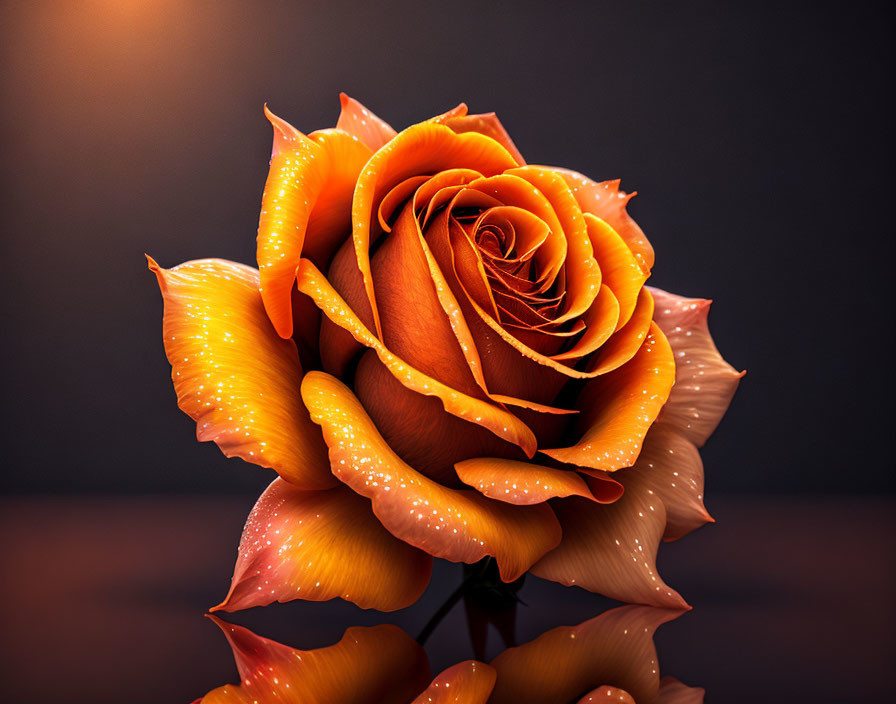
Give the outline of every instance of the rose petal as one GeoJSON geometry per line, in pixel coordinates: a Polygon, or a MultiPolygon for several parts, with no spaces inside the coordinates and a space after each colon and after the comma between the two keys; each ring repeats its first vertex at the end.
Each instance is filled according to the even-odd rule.
{"type": "Polygon", "coordinates": [[[427,257],[423,249],[413,205],[405,207],[388,236],[374,255],[371,264],[385,346],[400,358],[425,374],[468,395],[486,398],[471,371],[470,360],[478,367],[478,355],[473,347],[466,358],[451,322],[442,305],[427,257]]]}
{"type": "Polygon", "coordinates": [[[567,275],[566,297],[563,313],[555,318],[555,322],[559,323],[574,319],[583,314],[591,305],[599,291],[602,279],[602,268],[598,264],[589,234],[589,229],[573,195],[563,179],[550,169],[534,166],[526,166],[506,172],[523,178],[541,191],[548,199],[561,222],[568,245],[568,252],[565,264],[567,275]]]}
{"type": "Polygon", "coordinates": [[[398,627],[388,624],[347,629],[342,639],[334,645],[314,650],[298,650],[258,636],[247,629],[210,617],[224,632],[231,646],[240,676],[240,684],[223,686],[210,692],[201,700],[202,704],[249,704],[274,701],[297,702],[314,704],[404,704],[425,686],[430,677],[428,661],[422,648],[398,627]]]}
{"type": "Polygon", "coordinates": [[[280,337],[289,338],[292,333],[292,322],[290,293],[295,279],[295,269],[302,251],[307,226],[314,204],[326,181],[327,170],[324,166],[323,148],[285,121],[277,117],[265,107],[265,114],[273,126],[274,138],[270,167],[263,194],[257,241],[257,258],[261,281],[261,292],[265,308],[280,337]]]}
{"type": "Polygon", "coordinates": [[[446,119],[443,123],[457,133],[472,132],[477,132],[493,139],[503,146],[514,158],[519,165],[527,164],[495,113],[486,113],[446,119]]]}
{"type": "Polygon", "coordinates": [[[530,642],[507,650],[496,657],[491,664],[497,672],[497,681],[490,704],[550,704],[574,701],[583,693],[603,685],[619,688],[632,695],[637,702],[652,702],[660,689],[656,652],[653,642],[653,634],[660,625],[679,616],[683,612],[637,606],[624,606],[604,613],[575,627],[562,627],[551,630],[530,642]]]}
{"type": "Polygon", "coordinates": [[[586,212],[585,217],[595,256],[600,265],[604,283],[612,290],[619,303],[620,311],[617,330],[628,322],[636,306],[641,289],[648,276],[640,267],[637,260],[619,235],[608,223],[586,212]]]}
{"type": "Polygon", "coordinates": [[[620,180],[596,182],[577,172],[561,168],[551,167],[566,180],[581,208],[585,213],[589,213],[607,222],[622,238],[635,256],[645,273],[650,271],[654,263],[654,251],[640,227],[627,213],[626,206],[628,202],[636,193],[627,194],[619,189],[620,180]]]}
{"type": "Polygon", "coordinates": [[[611,503],[621,496],[623,486],[608,477],[605,487],[596,494],[591,491],[584,478],[574,471],[554,468],[502,458],[480,457],[459,462],[455,466],[458,475],[463,482],[490,498],[518,505],[530,505],[542,503],[552,498],[575,495],[600,503],[611,503]]]}
{"type": "Polygon", "coordinates": [[[687,605],[680,595],[665,584],[657,573],[655,562],[656,552],[666,525],[666,513],[663,503],[653,490],[646,472],[631,469],[619,471],[613,475],[626,488],[620,499],[610,505],[598,505],[575,497],[551,503],[563,528],[563,539],[558,547],[546,555],[532,567],[532,574],[569,586],[575,585],[621,601],[684,609],[687,605]]]}
{"type": "Polygon", "coordinates": [[[326,180],[315,202],[308,221],[304,244],[301,254],[322,268],[328,265],[335,251],[349,238],[351,230],[351,206],[355,185],[359,174],[372,154],[371,150],[361,141],[337,129],[326,129],[313,132],[308,136],[322,147],[323,164],[317,164],[316,168],[326,168],[326,180]]]}
{"type": "Polygon", "coordinates": [[[467,660],[447,669],[434,679],[430,686],[415,699],[411,704],[486,704],[494,686],[497,674],[492,667],[484,663],[472,660],[467,660]]]}
{"type": "Polygon", "coordinates": [[[705,689],[697,687],[690,687],[673,677],[669,676],[665,676],[661,678],[659,694],[656,704],[700,704],[704,703],[705,689]]]}
{"type": "Polygon", "coordinates": [[[224,601],[212,610],[232,611],[296,599],[323,601],[339,597],[365,608],[392,611],[413,604],[423,592],[429,580],[432,564],[431,557],[392,536],[375,518],[368,501],[343,486],[324,491],[302,491],[277,478],[263,493],[250,514],[243,532],[231,587],[224,601]]]}
{"type": "Polygon", "coordinates": [[[326,449],[297,392],[303,374],[294,342],[278,337],[266,315],[258,289],[258,272],[250,267],[221,260],[197,260],[166,270],[149,257],[149,268],[156,274],[164,301],[163,339],[180,408],[197,422],[197,436],[200,441],[214,440],[228,458],[236,456],[258,465],[275,469],[283,478],[304,489],[323,489],[337,484],[328,471],[326,449]]]}
{"type": "Polygon", "coordinates": [[[392,534],[436,557],[456,562],[474,563],[489,554],[496,558],[503,579],[508,582],[517,579],[531,564],[559,541],[560,535],[556,520],[548,506],[519,507],[489,500],[474,492],[448,489],[418,473],[399,458],[385,442],[357,399],[347,387],[333,377],[319,371],[307,374],[302,385],[302,396],[313,420],[321,425],[330,453],[331,466],[334,474],[358,493],[372,500],[374,513],[392,534]]]}
{"type": "Polygon", "coordinates": [[[694,445],[671,426],[657,421],[647,434],[641,455],[632,470],[642,472],[645,480],[664,504],[666,511],[666,524],[663,539],[668,541],[677,539],[713,520],[704,507],[703,499],[704,477],[703,465],[699,453],[694,445]]]}
{"type": "Polygon", "coordinates": [[[332,287],[311,262],[303,259],[298,275],[298,284],[301,291],[312,298],[330,320],[351,333],[355,340],[374,350],[381,361],[397,379],[409,389],[425,395],[438,397],[447,411],[451,414],[482,426],[501,438],[522,448],[530,458],[535,452],[535,438],[530,429],[511,413],[488,402],[468,396],[427,376],[393,355],[371,332],[345,304],[332,287]]]}
{"type": "Polygon", "coordinates": [[[340,93],[341,111],[337,123],[336,128],[356,137],[372,151],[376,151],[390,140],[397,135],[395,130],[380,118],[371,112],[359,102],[344,93],[340,93]]]}
{"type": "Polygon", "coordinates": [[[616,329],[616,324],[619,318],[619,304],[615,296],[607,285],[602,284],[598,295],[583,317],[586,328],[582,335],[568,351],[552,355],[551,358],[558,361],[581,358],[599,349],[610,337],[616,329]]]}
{"type": "Polygon", "coordinates": [[[477,133],[457,134],[443,125],[428,122],[415,125],[405,130],[374,154],[360,175],[356,186],[352,208],[353,236],[358,263],[362,274],[369,303],[373,313],[376,333],[379,338],[381,333],[370,266],[371,225],[374,217],[374,210],[379,201],[395,185],[412,176],[455,168],[472,168],[486,175],[496,174],[516,165],[514,159],[503,147],[493,140],[477,133]]]}
{"type": "Polygon", "coordinates": [[[588,382],[580,394],[580,427],[585,429],[578,443],[570,447],[554,449],[541,449],[545,454],[561,462],[608,471],[632,466],[638,457],[645,434],[659,413],[669,395],[674,380],[675,366],[670,345],[655,323],[651,323],[650,332],[640,349],[630,361],[618,369],[588,382]]]}
{"type": "Polygon", "coordinates": [[[265,113],[274,127],[274,142],[269,173],[263,194],[257,241],[257,257],[261,278],[261,290],[266,310],[275,328],[282,337],[292,336],[291,293],[299,258],[303,253],[321,266],[326,265],[333,252],[350,233],[352,196],[357,176],[372,153],[365,145],[350,135],[339,130],[321,130],[308,137],[265,108],[265,113]]]}
{"type": "Polygon", "coordinates": [[[613,335],[589,363],[589,370],[603,374],[613,371],[629,361],[637,352],[643,344],[649,331],[654,311],[654,301],[647,288],[642,288],[638,296],[637,303],[633,313],[626,324],[613,335]]]}
{"type": "Polygon", "coordinates": [[[618,688],[609,686],[601,686],[586,695],[578,700],[577,704],[595,704],[609,702],[625,704],[637,704],[630,694],[618,688]]]}
{"type": "Polygon", "coordinates": [[[740,381],[746,372],[738,372],[722,358],[714,344],[707,323],[710,301],[686,298],[651,287],[656,303],[654,317],[657,325],[664,331],[674,352],[676,365],[676,377],[675,386],[661,417],[663,421],[674,426],[698,447],[702,446],[715,429],[728,407],[740,381]]]}

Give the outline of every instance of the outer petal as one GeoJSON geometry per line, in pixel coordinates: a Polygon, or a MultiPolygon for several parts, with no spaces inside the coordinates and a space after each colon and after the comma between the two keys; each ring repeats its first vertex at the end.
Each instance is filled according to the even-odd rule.
{"type": "Polygon", "coordinates": [[[675,540],[713,520],[705,508],[703,502],[704,475],[702,462],[696,447],[672,427],[659,421],[651,429],[645,438],[643,450],[632,471],[643,472],[645,481],[665,505],[667,522],[663,536],[664,540],[675,540]]]}
{"type": "Polygon", "coordinates": [[[569,586],[576,585],[621,601],[684,609],[687,605],[680,595],[665,584],[657,573],[655,562],[656,552],[666,525],[666,513],[663,503],[653,490],[646,472],[632,469],[620,471],[613,476],[625,486],[625,493],[615,503],[604,506],[574,498],[551,502],[563,528],[563,539],[560,545],[532,567],[532,574],[569,586]]]}
{"type": "Polygon", "coordinates": [[[165,304],[163,336],[179,407],[197,422],[197,436],[200,441],[214,440],[226,455],[274,469],[290,482],[303,489],[323,489],[337,484],[327,470],[326,448],[297,394],[303,374],[294,342],[278,338],[266,316],[258,290],[258,272],[250,267],[221,260],[197,260],[165,271],[149,257],[149,268],[156,274],[165,304]]]}
{"type": "Polygon", "coordinates": [[[374,517],[368,501],[343,486],[325,491],[312,492],[302,491],[277,478],[262,495],[252,510],[245,526],[230,590],[223,603],[211,610],[232,611],[300,598],[322,602],[339,596],[364,608],[392,611],[413,604],[423,592],[429,580],[432,564],[431,557],[392,536],[374,517]]]}
{"type": "Polygon", "coordinates": [[[540,450],[558,461],[591,468],[610,471],[633,465],[640,452],[644,436],[666,402],[674,381],[675,367],[670,346],[663,334],[655,324],[651,323],[650,332],[636,355],[627,363],[618,369],[588,382],[580,394],[582,410],[581,423],[585,433],[576,445],[566,448],[540,450]]]}
{"type": "Polygon", "coordinates": [[[266,309],[278,333],[284,338],[292,335],[291,294],[299,258],[303,255],[324,266],[342,241],[350,235],[352,196],[357,177],[372,152],[356,138],[340,130],[321,130],[307,137],[283,120],[275,116],[266,107],[266,113],[274,128],[274,143],[269,174],[262,199],[257,242],[257,258],[261,275],[261,289],[266,309]]]}
{"type": "Polygon", "coordinates": [[[335,378],[320,372],[307,374],[302,385],[302,395],[314,421],[320,424],[329,448],[333,473],[357,492],[371,499],[374,512],[386,528],[397,537],[437,557],[456,562],[474,563],[490,554],[497,559],[502,579],[509,582],[517,579],[531,564],[560,540],[559,528],[549,506],[520,507],[491,501],[474,492],[448,489],[420,474],[406,464],[389,448],[352,392],[335,378]]]}
{"type": "Polygon", "coordinates": [[[603,482],[596,482],[592,490],[581,475],[572,470],[560,469],[502,458],[484,457],[461,461],[454,466],[462,481],[490,498],[518,505],[530,505],[542,503],[555,497],[579,496],[600,503],[612,503],[622,495],[622,485],[608,478],[603,482]]]}
{"type": "Polygon", "coordinates": [[[512,155],[519,165],[525,165],[526,162],[495,113],[467,115],[445,119],[443,123],[457,133],[472,132],[477,132],[492,138],[500,144],[512,155]]]}
{"type": "Polygon", "coordinates": [[[391,126],[366,108],[361,103],[342,92],[340,96],[341,110],[336,127],[356,137],[361,141],[372,151],[376,151],[398,134],[391,126]]]}
{"type": "Polygon", "coordinates": [[[609,702],[624,704],[637,704],[630,694],[618,688],[609,686],[601,686],[591,692],[578,700],[577,704],[602,704],[609,702]]]}
{"type": "Polygon", "coordinates": [[[672,425],[699,447],[703,445],[715,429],[727,409],[740,381],[745,372],[738,372],[722,358],[714,344],[707,323],[710,301],[699,299],[690,299],[668,293],[659,289],[650,288],[656,302],[654,320],[666,335],[675,355],[676,369],[675,387],[661,416],[663,421],[672,425]]]}
{"type": "Polygon", "coordinates": [[[607,222],[623,239],[632,251],[645,272],[649,272],[654,263],[654,251],[640,227],[627,213],[626,206],[635,193],[627,194],[619,189],[620,180],[596,182],[577,172],[557,167],[553,168],[566,180],[583,211],[598,217],[607,222]]]}
{"type": "Polygon", "coordinates": [[[355,340],[374,350],[381,361],[402,384],[413,391],[438,398],[449,413],[484,427],[502,439],[520,446],[530,458],[535,452],[536,440],[531,430],[513,414],[488,402],[468,396],[429,377],[404,362],[391,353],[360,320],[332,288],[329,283],[309,261],[303,260],[298,275],[299,289],[312,298],[330,320],[351,333],[355,340]]]}
{"type": "Polygon", "coordinates": [[[211,618],[224,631],[232,648],[241,680],[240,685],[226,685],[210,692],[201,700],[202,704],[258,704],[264,702],[282,702],[286,704],[404,704],[425,686],[430,677],[426,654],[419,645],[398,627],[389,624],[349,628],[339,642],[333,646],[307,651],[297,650],[258,636],[246,629],[211,618]]]}
{"type": "Polygon", "coordinates": [[[469,660],[458,664],[446,670],[433,680],[429,687],[414,700],[411,704],[486,704],[494,686],[497,674],[494,669],[485,663],[469,660]]]}
{"type": "Polygon", "coordinates": [[[296,266],[301,255],[307,226],[314,204],[326,181],[326,172],[322,147],[289,124],[272,113],[265,106],[265,113],[274,128],[274,140],[269,173],[263,193],[257,240],[257,260],[260,271],[262,296],[265,308],[278,334],[286,339],[292,335],[291,292],[294,283],[296,266]]]}
{"type": "Polygon", "coordinates": [[[659,680],[656,651],[652,640],[656,627],[677,617],[682,612],[637,606],[625,606],[604,613],[575,627],[562,627],[551,630],[529,643],[506,650],[491,662],[498,674],[497,683],[490,704],[547,704],[575,701],[582,693],[604,685],[624,690],[640,703],[654,702],[659,688],[659,680]]]}

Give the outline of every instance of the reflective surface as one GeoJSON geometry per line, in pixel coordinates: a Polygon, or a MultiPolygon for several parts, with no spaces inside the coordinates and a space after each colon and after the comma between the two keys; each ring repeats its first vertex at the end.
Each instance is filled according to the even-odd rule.
{"type": "MultiPolygon", "coordinates": [[[[0,700],[38,702],[189,702],[222,685],[239,681],[230,649],[222,633],[202,613],[222,598],[229,583],[236,544],[252,499],[152,497],[147,498],[3,499],[0,528],[5,539],[0,608],[3,642],[0,700]]],[[[659,552],[662,575],[695,609],[661,626],[655,636],[660,673],[707,690],[708,701],[878,701],[889,693],[894,649],[894,569],[888,539],[894,534],[893,502],[869,499],[792,499],[757,497],[713,500],[712,511],[718,522],[659,552]]],[[[438,561],[431,584],[418,604],[390,614],[362,610],[339,600],[326,603],[295,602],[226,615],[227,621],[294,648],[313,649],[337,644],[348,627],[393,624],[414,638],[462,580],[462,566],[438,561]]],[[[518,643],[528,642],[559,626],[575,626],[618,605],[576,588],[566,588],[529,576],[521,588],[515,626],[518,643]]],[[[424,645],[433,676],[452,665],[475,657],[461,602],[436,627],[424,645]]],[[[497,629],[489,627],[486,662],[505,649],[497,629]]]]}

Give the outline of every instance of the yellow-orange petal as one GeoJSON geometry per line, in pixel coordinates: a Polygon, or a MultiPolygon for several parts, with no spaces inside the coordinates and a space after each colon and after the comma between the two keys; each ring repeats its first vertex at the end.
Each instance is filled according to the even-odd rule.
{"type": "Polygon", "coordinates": [[[663,502],[653,490],[644,472],[631,469],[618,471],[614,476],[626,488],[620,499],[609,505],[599,505],[577,498],[570,498],[552,503],[563,530],[563,539],[558,547],[546,555],[532,567],[532,574],[568,586],[574,585],[621,601],[673,608],[686,608],[687,604],[678,593],[666,585],[658,573],[655,562],[656,555],[666,524],[666,513],[663,502]]]}
{"type": "Polygon", "coordinates": [[[358,101],[341,92],[340,96],[341,110],[337,123],[336,128],[356,137],[372,151],[379,149],[397,134],[391,126],[369,110],[358,101]]]}
{"type": "Polygon", "coordinates": [[[720,422],[745,372],[738,372],[726,362],[716,348],[709,330],[707,320],[711,301],[687,298],[652,288],[652,293],[656,300],[654,319],[667,336],[675,357],[676,367],[675,387],[661,415],[663,421],[672,425],[698,447],[702,446],[720,422]]]}
{"type": "Polygon", "coordinates": [[[477,132],[492,138],[502,145],[512,155],[519,165],[524,166],[526,162],[495,113],[485,113],[456,117],[445,119],[442,123],[459,133],[468,132],[477,132]]]}
{"type": "Polygon", "coordinates": [[[581,439],[571,447],[540,450],[559,462],[609,471],[632,466],[638,458],[645,434],[660,412],[669,395],[675,376],[675,364],[668,341],[655,323],[651,323],[647,338],[633,358],[619,369],[587,382],[579,396],[581,439]]]}
{"type": "Polygon", "coordinates": [[[610,337],[616,329],[616,324],[619,318],[619,304],[614,294],[605,284],[601,284],[599,293],[583,317],[585,329],[581,336],[569,350],[551,356],[552,359],[559,361],[581,358],[599,349],[610,337]]]}
{"type": "Polygon", "coordinates": [[[566,272],[566,296],[562,313],[555,318],[554,322],[559,323],[575,319],[587,310],[598,294],[602,280],[602,270],[591,242],[589,230],[580,208],[565,181],[553,171],[544,167],[526,166],[506,172],[524,179],[540,190],[549,200],[561,223],[568,245],[568,251],[565,264],[566,272]]]}
{"type": "Polygon", "coordinates": [[[156,275],[164,300],[163,338],[167,356],[172,366],[172,377],[179,407],[196,422],[199,441],[215,441],[227,457],[236,457],[273,470],[292,483],[303,489],[323,489],[337,484],[329,473],[325,446],[297,393],[303,375],[294,341],[281,339],[270,325],[258,289],[258,272],[250,267],[222,260],[196,260],[165,270],[149,257],[149,267],[156,275]]]}
{"type": "Polygon", "coordinates": [[[632,253],[617,232],[606,222],[586,212],[585,217],[595,257],[599,264],[603,275],[603,281],[613,292],[619,303],[620,311],[617,330],[627,323],[633,313],[641,290],[649,274],[643,271],[632,253]]]}
{"type": "Polygon", "coordinates": [[[559,541],[561,532],[548,505],[523,507],[492,501],[473,491],[449,489],[427,478],[403,462],[386,443],[353,393],[338,380],[322,372],[310,372],[302,382],[302,397],[314,421],[320,424],[330,451],[331,469],[337,477],[361,495],[371,499],[374,513],[393,535],[434,556],[456,562],[474,563],[488,555],[494,556],[505,581],[513,581],[525,572],[530,565],[559,541]]]}
{"type": "Polygon", "coordinates": [[[632,470],[642,472],[649,487],[662,501],[666,510],[666,524],[662,539],[668,541],[675,540],[713,520],[703,503],[704,477],[703,463],[695,445],[669,424],[659,421],[653,425],[645,438],[642,452],[632,470]]]}
{"type": "Polygon", "coordinates": [[[325,129],[312,132],[308,137],[321,146],[323,164],[317,164],[315,168],[326,168],[326,179],[316,199],[308,221],[304,243],[301,254],[321,267],[326,267],[341,244],[351,236],[351,203],[358,175],[372,154],[371,150],[357,138],[337,129],[325,129]]]}
{"type": "Polygon", "coordinates": [[[517,505],[535,505],[556,497],[579,496],[600,503],[612,503],[622,495],[622,485],[609,478],[605,483],[595,483],[596,493],[592,492],[584,478],[575,471],[555,468],[503,458],[481,457],[456,463],[455,468],[461,481],[474,488],[487,497],[517,505]]]}
{"type": "Polygon", "coordinates": [[[212,610],[234,611],[297,599],[324,601],[339,597],[364,608],[391,611],[408,606],[420,598],[429,580],[432,564],[430,556],[397,539],[384,529],[372,512],[370,502],[344,486],[322,491],[302,491],[277,478],[263,493],[252,510],[244,528],[230,589],[224,601],[212,610]]]}
{"type": "Polygon", "coordinates": [[[615,332],[612,336],[589,362],[589,369],[600,374],[604,374],[613,371],[629,361],[637,352],[644,342],[649,331],[654,312],[654,301],[648,289],[644,287],[640,291],[634,311],[626,324],[615,332]]]}
{"type": "Polygon", "coordinates": [[[678,617],[683,612],[640,606],[624,606],[606,612],[575,627],[561,627],[550,630],[531,642],[506,650],[490,663],[499,674],[490,704],[540,704],[575,701],[582,693],[607,683],[628,693],[638,702],[653,702],[659,689],[658,659],[652,637],[659,626],[678,617]]]}
{"type": "Polygon", "coordinates": [[[577,172],[561,168],[551,167],[566,180],[582,210],[606,221],[622,238],[647,274],[654,265],[654,252],[650,243],[639,226],[627,213],[626,206],[635,193],[628,194],[619,189],[620,180],[596,182],[577,172]]]}
{"type": "Polygon", "coordinates": [[[200,700],[202,704],[258,704],[270,702],[290,702],[306,704],[404,704],[425,686],[430,677],[428,660],[421,646],[399,628],[390,624],[348,628],[339,643],[327,647],[310,650],[298,650],[256,635],[247,629],[210,617],[224,632],[232,649],[240,677],[240,684],[218,687],[200,700]]]}
{"type": "Polygon", "coordinates": [[[449,668],[436,677],[427,689],[422,692],[411,704],[486,704],[493,689],[497,675],[492,667],[484,663],[473,660],[467,660],[449,668]]]}
{"type": "Polygon", "coordinates": [[[503,147],[494,140],[474,132],[458,134],[441,124],[427,122],[417,124],[403,131],[373,155],[358,179],[352,206],[353,236],[358,263],[362,274],[368,299],[373,312],[377,337],[381,336],[370,265],[371,226],[375,217],[375,209],[380,200],[392,187],[410,177],[422,174],[433,173],[455,168],[467,168],[474,169],[485,175],[494,175],[517,165],[515,160],[503,147]]]}
{"type": "Polygon", "coordinates": [[[263,193],[257,240],[257,258],[261,284],[260,288],[265,308],[278,334],[286,339],[292,335],[291,291],[295,281],[295,270],[302,252],[307,226],[315,201],[325,185],[327,176],[323,148],[284,120],[276,116],[265,107],[265,114],[273,126],[274,137],[270,168],[263,193]]]}
{"type": "Polygon", "coordinates": [[[332,322],[351,333],[356,341],[374,350],[381,361],[395,378],[408,388],[422,394],[439,398],[448,413],[482,426],[504,440],[517,445],[531,458],[536,450],[536,440],[531,430],[513,414],[489,402],[469,396],[449,387],[419,371],[391,353],[375,335],[363,324],[311,262],[303,260],[297,276],[300,291],[310,296],[332,322]]]}

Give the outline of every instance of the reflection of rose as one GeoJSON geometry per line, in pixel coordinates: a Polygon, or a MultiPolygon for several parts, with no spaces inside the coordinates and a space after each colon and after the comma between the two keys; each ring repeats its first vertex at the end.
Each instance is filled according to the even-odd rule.
{"type": "Polygon", "coordinates": [[[331,704],[444,704],[461,702],[468,704],[553,704],[560,702],[627,702],[631,704],[696,704],[703,701],[703,689],[688,687],[672,677],[660,677],[653,635],[658,626],[677,617],[682,612],[639,606],[626,606],[608,611],[575,627],[556,628],[528,643],[502,652],[489,664],[470,660],[451,667],[430,682],[429,666],[425,651],[401,629],[391,625],[348,629],[339,644],[315,650],[299,651],[255,635],[246,629],[216,620],[229,639],[240,675],[240,684],[220,687],[199,700],[204,704],[219,704],[291,702],[331,704]]]}
{"type": "Polygon", "coordinates": [[[494,115],[467,115],[465,105],[398,133],[357,103],[345,97],[337,127],[305,135],[270,113],[275,142],[258,231],[258,270],[221,260],[193,261],[165,271],[151,261],[165,299],[164,338],[180,406],[197,421],[199,439],[216,441],[225,453],[274,469],[281,475],[260,498],[246,527],[230,593],[221,608],[237,609],[278,600],[346,598],[363,606],[389,610],[411,604],[426,587],[432,556],[469,563],[494,555],[504,580],[513,581],[532,566],[538,575],[626,600],[675,606],[685,603],[654,574],[653,558],[660,536],[676,537],[709,519],[701,502],[702,470],[694,445],[703,443],[724,412],[739,377],[716,353],[705,325],[706,304],[644,287],[654,260],[652,247],[624,208],[629,197],[613,182],[597,183],[571,171],[527,165],[494,115]]]}

